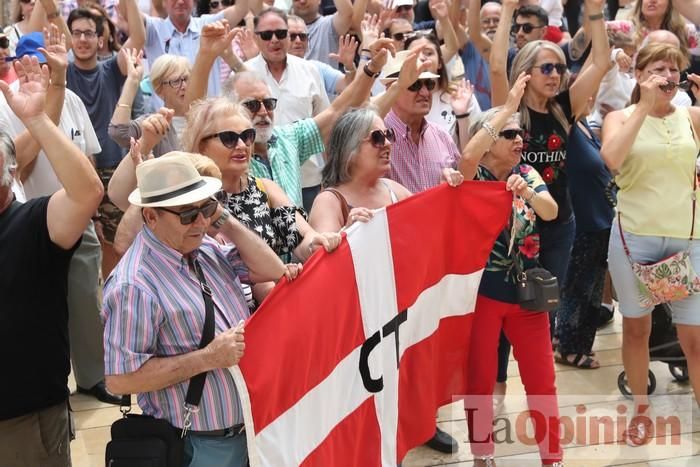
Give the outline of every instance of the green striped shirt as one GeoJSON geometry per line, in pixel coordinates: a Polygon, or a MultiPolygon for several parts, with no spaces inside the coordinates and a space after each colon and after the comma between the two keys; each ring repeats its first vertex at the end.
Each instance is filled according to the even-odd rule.
{"type": "Polygon", "coordinates": [[[254,176],[271,179],[281,186],[292,202],[299,207],[303,207],[301,184],[301,165],[313,155],[324,152],[325,148],[319,128],[313,118],[307,118],[288,125],[274,128],[273,137],[268,144],[268,164],[256,154],[251,160],[251,172],[254,176]]]}

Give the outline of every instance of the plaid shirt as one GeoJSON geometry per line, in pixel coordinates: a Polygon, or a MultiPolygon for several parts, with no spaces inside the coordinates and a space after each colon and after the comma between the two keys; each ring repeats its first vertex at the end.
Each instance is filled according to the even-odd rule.
{"type": "Polygon", "coordinates": [[[460,157],[460,153],[451,136],[436,125],[424,119],[420,132],[419,143],[416,145],[411,138],[411,130],[392,110],[386,116],[384,122],[387,128],[395,129],[396,140],[391,149],[391,166],[389,177],[404,186],[414,194],[436,186],[441,183],[442,170],[447,167],[455,167],[460,157]]]}
{"type": "MultiPolygon", "coordinates": [[[[102,315],[104,321],[105,375],[120,375],[135,372],[151,358],[177,356],[197,350],[201,339],[205,314],[205,306],[198,280],[189,267],[186,258],[157,239],[148,228],[144,227],[105,284],[102,315]]],[[[205,237],[200,247],[192,253],[197,257],[210,288],[215,306],[215,334],[237,326],[238,321],[249,316],[240,281],[248,281],[248,272],[234,246],[222,247],[211,238],[205,237]]],[[[192,429],[198,431],[224,429],[243,422],[241,406],[233,379],[227,369],[216,369],[208,372],[198,412],[192,414],[192,429]]],[[[172,386],[138,395],[138,402],[144,413],[168,421],[176,427],[182,427],[184,412],[183,406],[189,379],[172,386]]]]}
{"type": "Polygon", "coordinates": [[[311,117],[288,125],[277,127],[273,130],[273,136],[268,144],[268,157],[267,164],[261,156],[255,155],[251,160],[251,171],[254,176],[271,179],[281,186],[292,202],[299,207],[303,207],[301,184],[301,165],[309,159],[312,155],[322,153],[325,149],[323,140],[318,125],[311,117]]]}

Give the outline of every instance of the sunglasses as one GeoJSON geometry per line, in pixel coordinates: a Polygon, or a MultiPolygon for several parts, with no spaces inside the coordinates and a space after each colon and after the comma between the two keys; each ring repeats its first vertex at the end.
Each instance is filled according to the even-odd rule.
{"type": "Polygon", "coordinates": [[[34,0],[20,0],[20,3],[27,4],[33,4],[35,3],[34,0]]]}
{"type": "Polygon", "coordinates": [[[210,5],[209,3],[211,9],[215,9],[222,5],[226,7],[231,6],[236,3],[232,0],[224,0],[220,1],[216,0],[210,1],[210,5]]]}
{"type": "Polygon", "coordinates": [[[2,37],[0,37],[0,48],[9,48],[10,43],[9,38],[8,38],[4,36],[2,37]]]}
{"type": "Polygon", "coordinates": [[[499,134],[499,136],[504,138],[508,140],[513,140],[517,137],[519,136],[522,138],[525,132],[521,129],[508,129],[506,130],[502,130],[499,134]]]}
{"type": "Polygon", "coordinates": [[[211,218],[215,213],[219,205],[218,201],[214,199],[210,199],[204,204],[201,207],[189,209],[184,211],[176,211],[163,207],[158,207],[157,209],[179,216],[181,225],[189,225],[196,221],[197,218],[200,213],[206,218],[211,218]]]}
{"type": "Polygon", "coordinates": [[[282,40],[288,37],[288,29],[278,29],[273,31],[257,31],[255,32],[263,41],[267,41],[271,40],[273,35],[279,40],[282,40]]]}
{"type": "Polygon", "coordinates": [[[250,128],[238,133],[231,131],[224,131],[202,138],[203,141],[218,137],[221,143],[227,148],[232,149],[236,147],[239,139],[243,141],[246,146],[250,146],[254,142],[256,135],[256,129],[250,128]]]}
{"type": "Polygon", "coordinates": [[[291,41],[293,42],[297,40],[298,39],[303,42],[306,42],[308,39],[308,33],[290,33],[289,36],[291,41]]]}
{"type": "Polygon", "coordinates": [[[269,112],[275,110],[278,100],[275,98],[266,98],[261,100],[248,100],[240,103],[245,107],[252,113],[254,114],[260,111],[262,105],[269,112]]]}
{"type": "Polygon", "coordinates": [[[529,34],[530,33],[535,29],[539,29],[545,27],[543,26],[535,26],[529,23],[514,23],[511,27],[511,35],[515,35],[516,34],[522,29],[525,34],[529,34]]]}
{"type": "Polygon", "coordinates": [[[535,68],[539,68],[542,74],[546,75],[550,76],[555,69],[559,75],[563,75],[567,70],[567,65],[560,63],[544,63],[539,65],[535,65],[535,68]]]}
{"type": "Polygon", "coordinates": [[[429,79],[420,79],[416,81],[407,89],[412,92],[418,92],[424,85],[428,91],[432,92],[435,88],[437,84],[435,80],[429,79]]]}
{"type": "Polygon", "coordinates": [[[377,148],[383,148],[386,144],[387,139],[392,145],[395,141],[395,133],[393,129],[390,128],[384,131],[380,130],[375,130],[370,133],[369,138],[372,145],[377,148]]]}
{"type": "Polygon", "coordinates": [[[414,32],[409,32],[403,33],[405,32],[400,32],[398,33],[392,34],[392,38],[398,42],[402,42],[408,39],[414,35],[414,32]]]}
{"type": "Polygon", "coordinates": [[[685,80],[678,83],[673,82],[669,81],[664,85],[659,85],[660,89],[665,92],[670,91],[677,87],[682,90],[687,92],[691,90],[696,84],[691,81],[685,80]]]}

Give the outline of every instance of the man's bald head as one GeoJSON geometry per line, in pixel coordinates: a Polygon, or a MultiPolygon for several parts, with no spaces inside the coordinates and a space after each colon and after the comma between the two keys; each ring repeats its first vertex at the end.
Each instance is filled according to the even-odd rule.
{"type": "Polygon", "coordinates": [[[650,32],[647,36],[645,40],[643,45],[654,43],[662,43],[671,45],[680,48],[680,40],[671,32],[667,30],[659,29],[650,32]]]}

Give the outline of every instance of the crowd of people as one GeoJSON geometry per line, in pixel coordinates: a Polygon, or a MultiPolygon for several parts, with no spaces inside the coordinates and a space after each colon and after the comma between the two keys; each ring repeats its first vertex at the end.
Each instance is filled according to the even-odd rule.
{"type": "MultiPolygon", "coordinates": [[[[495,466],[492,420],[503,407],[511,346],[531,405],[551,417],[558,417],[554,363],[591,370],[601,367],[592,349],[596,331],[620,311],[623,325],[622,357],[637,415],[648,411],[647,379],[653,293],[667,298],[687,362],[691,385],[700,398],[700,277],[700,246],[696,204],[700,123],[700,0],[353,0],[12,0],[10,17],[0,36],[0,287],[5,303],[0,312],[0,335],[9,383],[0,390],[0,459],[19,466],[70,466],[71,419],[67,376],[73,370],[78,392],[117,405],[121,395],[136,394],[143,412],[181,428],[191,422],[184,445],[185,466],[245,466],[247,461],[242,409],[229,368],[245,355],[244,323],[282,277],[294,280],[317,249],[331,252],[340,245],[342,231],[356,222],[370,222],[374,211],[446,182],[455,187],[465,180],[501,181],[514,196],[511,220],[496,241],[483,274],[474,315],[467,396],[481,396],[470,420],[470,443],[476,467],[495,466]],[[521,307],[516,287],[522,271],[541,266],[559,279],[560,303],[549,313],[521,307]],[[639,265],[656,262],[680,253],[691,276],[683,291],[668,277],[645,284],[639,265]],[[198,412],[183,404],[191,376],[208,373],[198,412]],[[208,299],[215,305],[215,337],[201,348],[208,299]]],[[[534,420],[543,466],[563,466],[558,426],[534,420]]],[[[437,427],[427,446],[447,454],[459,449],[455,439],[437,427]]],[[[647,443],[649,426],[634,420],[623,435],[632,447],[647,443]]]]}

